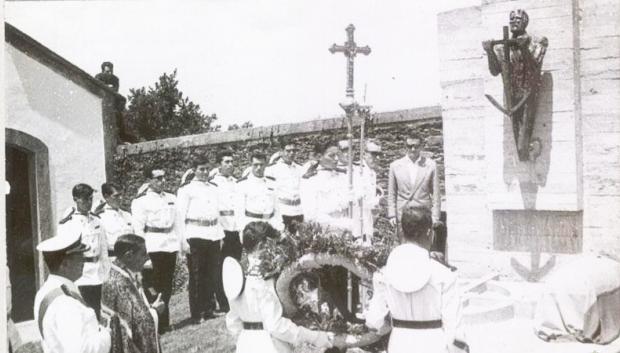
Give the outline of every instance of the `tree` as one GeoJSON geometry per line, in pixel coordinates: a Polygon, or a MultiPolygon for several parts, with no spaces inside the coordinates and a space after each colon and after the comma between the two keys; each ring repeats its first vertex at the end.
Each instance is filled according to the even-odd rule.
{"type": "Polygon", "coordinates": [[[240,126],[237,124],[235,124],[229,125],[227,129],[228,131],[233,130],[249,128],[253,127],[253,123],[250,121],[246,121],[240,126]]]}
{"type": "Polygon", "coordinates": [[[129,128],[141,140],[149,140],[215,131],[219,130],[220,126],[213,124],[217,118],[216,114],[208,115],[203,113],[199,105],[192,102],[178,88],[177,71],[176,69],[170,74],[164,73],[155,84],[154,87],[131,89],[128,98],[128,107],[125,113],[125,121],[129,128]]]}

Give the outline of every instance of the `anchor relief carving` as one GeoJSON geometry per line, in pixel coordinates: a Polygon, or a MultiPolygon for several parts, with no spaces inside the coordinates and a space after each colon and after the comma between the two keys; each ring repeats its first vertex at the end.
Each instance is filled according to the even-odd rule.
{"type": "Polygon", "coordinates": [[[489,71],[494,76],[501,74],[504,92],[503,105],[490,95],[486,94],[487,99],[499,110],[511,120],[517,150],[520,162],[535,159],[542,146],[540,139],[532,139],[539,93],[541,85],[541,68],[548,44],[547,38],[531,36],[525,31],[529,21],[528,13],[521,9],[510,11],[509,20],[509,26],[503,26],[503,38],[499,40],[491,40],[483,41],[482,45],[487,55],[489,71]]]}

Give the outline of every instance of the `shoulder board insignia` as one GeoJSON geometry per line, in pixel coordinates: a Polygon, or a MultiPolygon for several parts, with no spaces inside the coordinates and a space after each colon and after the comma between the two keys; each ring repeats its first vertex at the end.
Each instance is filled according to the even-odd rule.
{"type": "Polygon", "coordinates": [[[104,212],[104,208],[107,203],[103,201],[101,201],[99,205],[94,209],[92,213],[97,216],[103,213],[104,212]]]}
{"type": "Polygon", "coordinates": [[[218,187],[218,184],[215,183],[209,180],[208,183],[214,186],[218,187]]]}
{"type": "Polygon", "coordinates": [[[274,177],[270,176],[265,176],[265,178],[270,179],[270,180],[275,181],[276,179],[274,177]]]}
{"type": "Polygon", "coordinates": [[[179,185],[179,188],[183,187],[187,185],[191,182],[191,179],[187,178],[184,182],[179,185]]]}
{"type": "Polygon", "coordinates": [[[247,175],[243,177],[238,179],[237,182],[238,183],[242,181],[247,180],[247,175]]]}
{"type": "Polygon", "coordinates": [[[90,212],[89,214],[97,218],[100,218],[99,214],[93,213],[95,212],[90,212]]]}
{"type": "Polygon", "coordinates": [[[67,215],[62,219],[59,222],[59,224],[63,224],[67,222],[72,219],[72,216],[75,212],[76,211],[75,208],[72,207],[71,210],[68,215],[67,215]]]}
{"type": "Polygon", "coordinates": [[[310,170],[303,175],[302,178],[307,179],[311,178],[313,176],[317,175],[318,173],[316,169],[312,170],[310,170]]]}

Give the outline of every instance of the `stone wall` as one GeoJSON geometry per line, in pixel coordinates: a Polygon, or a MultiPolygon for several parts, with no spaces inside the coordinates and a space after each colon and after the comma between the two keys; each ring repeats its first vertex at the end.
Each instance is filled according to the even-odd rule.
{"type": "Polygon", "coordinates": [[[620,232],[617,225],[620,220],[620,20],[620,3],[616,0],[589,0],[579,2],[580,12],[579,63],[580,69],[579,73],[581,80],[579,89],[581,117],[581,130],[583,154],[583,193],[584,215],[584,250],[607,249],[620,255],[620,232]]]}
{"type": "MultiPolygon", "coordinates": [[[[166,139],[130,145],[119,146],[115,158],[114,180],[125,187],[127,197],[124,203],[128,206],[137,189],[143,183],[142,170],[146,165],[156,163],[163,166],[169,176],[166,188],[173,193],[177,190],[182,175],[190,166],[192,157],[198,154],[206,154],[210,160],[214,162],[216,153],[223,149],[232,149],[235,153],[236,166],[234,174],[238,176],[249,164],[249,147],[261,141],[270,145],[267,149],[270,154],[278,150],[278,137],[285,136],[294,138],[300,146],[299,162],[303,164],[316,142],[346,139],[346,122],[342,117],[291,124],[284,124],[223,132],[217,132],[166,139]]],[[[389,163],[403,155],[405,151],[403,137],[416,133],[427,138],[427,151],[432,153],[439,166],[443,192],[443,154],[442,127],[440,107],[429,107],[376,114],[367,131],[367,136],[378,139],[384,152],[379,156],[378,184],[387,192],[387,180],[389,163]]],[[[385,216],[385,197],[382,201],[382,216],[385,216]]]]}

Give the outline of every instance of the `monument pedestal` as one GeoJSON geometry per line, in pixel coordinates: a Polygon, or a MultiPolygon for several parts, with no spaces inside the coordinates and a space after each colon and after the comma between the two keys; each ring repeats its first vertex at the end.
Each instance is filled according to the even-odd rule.
{"type": "Polygon", "coordinates": [[[620,254],[620,232],[615,225],[620,223],[620,73],[620,25],[611,17],[620,15],[620,3],[612,0],[564,0],[524,1],[484,0],[480,6],[440,13],[438,20],[446,185],[446,208],[450,233],[447,246],[449,259],[467,276],[478,276],[497,271],[503,279],[539,281],[551,270],[575,254],[604,251],[620,254]],[[508,25],[510,10],[524,8],[529,14],[528,35],[548,37],[549,45],[542,66],[542,80],[532,138],[540,143],[541,153],[525,161],[519,160],[511,121],[484,97],[487,93],[501,103],[504,89],[501,77],[490,75],[482,41],[501,38],[503,26],[508,25]]]}

